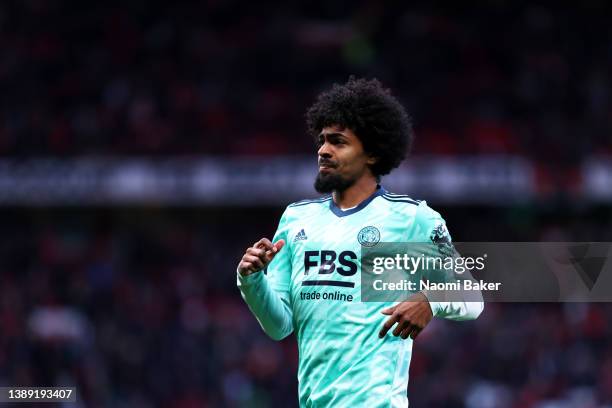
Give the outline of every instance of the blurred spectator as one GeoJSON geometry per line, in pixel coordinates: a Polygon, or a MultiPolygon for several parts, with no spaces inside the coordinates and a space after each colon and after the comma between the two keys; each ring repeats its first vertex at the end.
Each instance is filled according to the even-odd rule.
{"type": "MultiPolygon", "coordinates": [[[[319,1],[270,3],[235,1],[129,1],[122,4],[32,0],[0,2],[0,84],[0,153],[1,157],[113,155],[271,155],[313,152],[313,142],[305,135],[303,113],[321,89],[346,80],[349,73],[381,79],[402,101],[415,118],[417,154],[518,154],[535,160],[541,184],[575,176],[575,165],[588,155],[612,153],[612,44],[611,5],[604,1],[586,0],[570,7],[504,0],[481,3],[474,8],[448,4],[443,11],[428,2],[319,1]]],[[[235,266],[246,244],[273,232],[280,210],[184,209],[4,209],[0,213],[0,385],[37,386],[77,385],[81,407],[260,407],[297,405],[297,349],[292,339],[278,343],[266,338],[235,290],[235,266]]],[[[479,321],[459,324],[435,320],[415,343],[409,392],[411,407],[504,407],[561,408],[612,407],[612,307],[607,304],[490,304],[479,321]]],[[[437,208],[447,220],[456,241],[519,241],[523,240],[612,241],[610,208],[564,208],[562,204],[552,208],[437,208]]]]}
{"type": "Polygon", "coordinates": [[[303,114],[318,91],[334,82],[345,81],[349,73],[378,77],[399,96],[416,119],[418,153],[458,154],[519,153],[551,165],[572,165],[588,154],[610,153],[612,128],[610,4],[588,0],[569,8],[514,1],[483,2],[475,8],[451,7],[442,11],[429,4],[358,2],[286,2],[282,4],[255,4],[237,1],[180,2],[127,2],[120,7],[105,3],[10,1],[0,3],[0,81],[4,84],[0,120],[0,154],[8,156],[101,154],[106,155],[138,154],[153,155],[190,154],[268,154],[312,152],[311,140],[304,135],[303,114]]]}
{"type": "MultiPolygon", "coordinates": [[[[248,211],[216,210],[30,210],[0,212],[5,239],[0,243],[0,268],[3,274],[0,289],[0,383],[23,386],[76,384],[85,406],[189,407],[214,406],[257,407],[297,405],[297,350],[293,339],[277,343],[266,337],[243,303],[235,287],[235,267],[245,244],[273,232],[279,211],[258,210],[256,223],[248,211]]],[[[479,320],[461,324],[435,320],[416,342],[411,369],[410,400],[415,407],[581,407],[611,405],[612,357],[611,339],[612,307],[606,304],[489,304],[479,320]]],[[[556,214],[522,213],[523,228],[515,226],[513,210],[479,211],[479,217],[469,216],[471,208],[442,209],[457,239],[508,239],[514,229],[514,239],[527,240],[556,231],[571,241],[589,228],[591,235],[610,241],[609,224],[595,213],[580,218],[580,230],[576,236],[573,221],[562,211],[556,214]]]]}

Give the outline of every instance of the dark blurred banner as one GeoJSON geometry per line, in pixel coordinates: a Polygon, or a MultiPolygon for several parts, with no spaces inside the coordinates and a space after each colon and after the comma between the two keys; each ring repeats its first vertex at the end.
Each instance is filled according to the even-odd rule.
{"type": "MultiPolygon", "coordinates": [[[[310,156],[281,156],[274,158],[234,158],[204,157],[157,159],[136,158],[124,159],[80,158],[71,160],[41,159],[23,161],[11,160],[0,161],[0,205],[84,205],[117,204],[236,205],[241,206],[278,205],[294,200],[317,195],[312,186],[317,169],[315,160],[310,156]]],[[[412,159],[392,174],[383,178],[383,185],[389,190],[443,203],[511,205],[544,197],[551,190],[538,182],[535,165],[518,156],[420,157],[412,159]]],[[[612,200],[612,166],[605,161],[592,160],[583,167],[582,183],[575,192],[575,186],[556,185],[557,192],[580,195],[584,199],[612,200]]]]}
{"type": "MultiPolygon", "coordinates": [[[[280,205],[287,202],[317,195],[312,186],[317,169],[315,160],[310,156],[282,156],[274,158],[235,158],[201,157],[156,159],[138,158],[123,159],[81,158],[71,160],[37,159],[24,161],[0,160],[0,205],[56,205],[73,204],[84,205],[119,204],[234,205],[243,206],[280,205]]],[[[390,175],[383,178],[383,185],[389,190],[447,204],[476,204],[511,205],[563,194],[585,200],[600,202],[612,202],[612,165],[609,160],[593,158],[585,162],[581,168],[579,182],[568,181],[565,185],[562,178],[552,187],[537,177],[538,168],[531,162],[517,156],[420,157],[412,159],[390,175]]]]}

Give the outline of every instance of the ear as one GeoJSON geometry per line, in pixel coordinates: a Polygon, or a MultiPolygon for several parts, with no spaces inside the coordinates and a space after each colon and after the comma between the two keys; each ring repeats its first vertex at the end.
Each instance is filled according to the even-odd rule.
{"type": "Polygon", "coordinates": [[[378,160],[378,157],[377,157],[370,155],[369,155],[367,160],[366,163],[366,164],[371,166],[371,165],[375,164],[378,160]]]}

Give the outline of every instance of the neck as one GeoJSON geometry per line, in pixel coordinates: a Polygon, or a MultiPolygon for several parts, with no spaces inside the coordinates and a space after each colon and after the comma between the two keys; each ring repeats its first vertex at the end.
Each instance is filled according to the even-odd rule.
{"type": "Polygon", "coordinates": [[[373,194],[376,190],[377,186],[377,179],[373,176],[370,175],[359,178],[352,186],[341,192],[337,191],[333,191],[333,199],[337,207],[341,209],[345,209],[354,207],[358,205],[373,194]]]}

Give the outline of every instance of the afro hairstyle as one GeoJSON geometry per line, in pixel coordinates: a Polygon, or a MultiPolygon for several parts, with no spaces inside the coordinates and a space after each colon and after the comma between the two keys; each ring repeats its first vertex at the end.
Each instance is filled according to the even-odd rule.
{"type": "Polygon", "coordinates": [[[321,130],[326,127],[335,125],[352,130],[363,144],[365,152],[378,160],[370,168],[374,176],[379,177],[388,174],[401,163],[409,152],[414,138],[411,118],[397,99],[376,79],[357,79],[351,76],[345,85],[336,84],[329,90],[321,93],[314,104],[307,110],[306,117],[307,132],[317,141],[321,130]]]}

